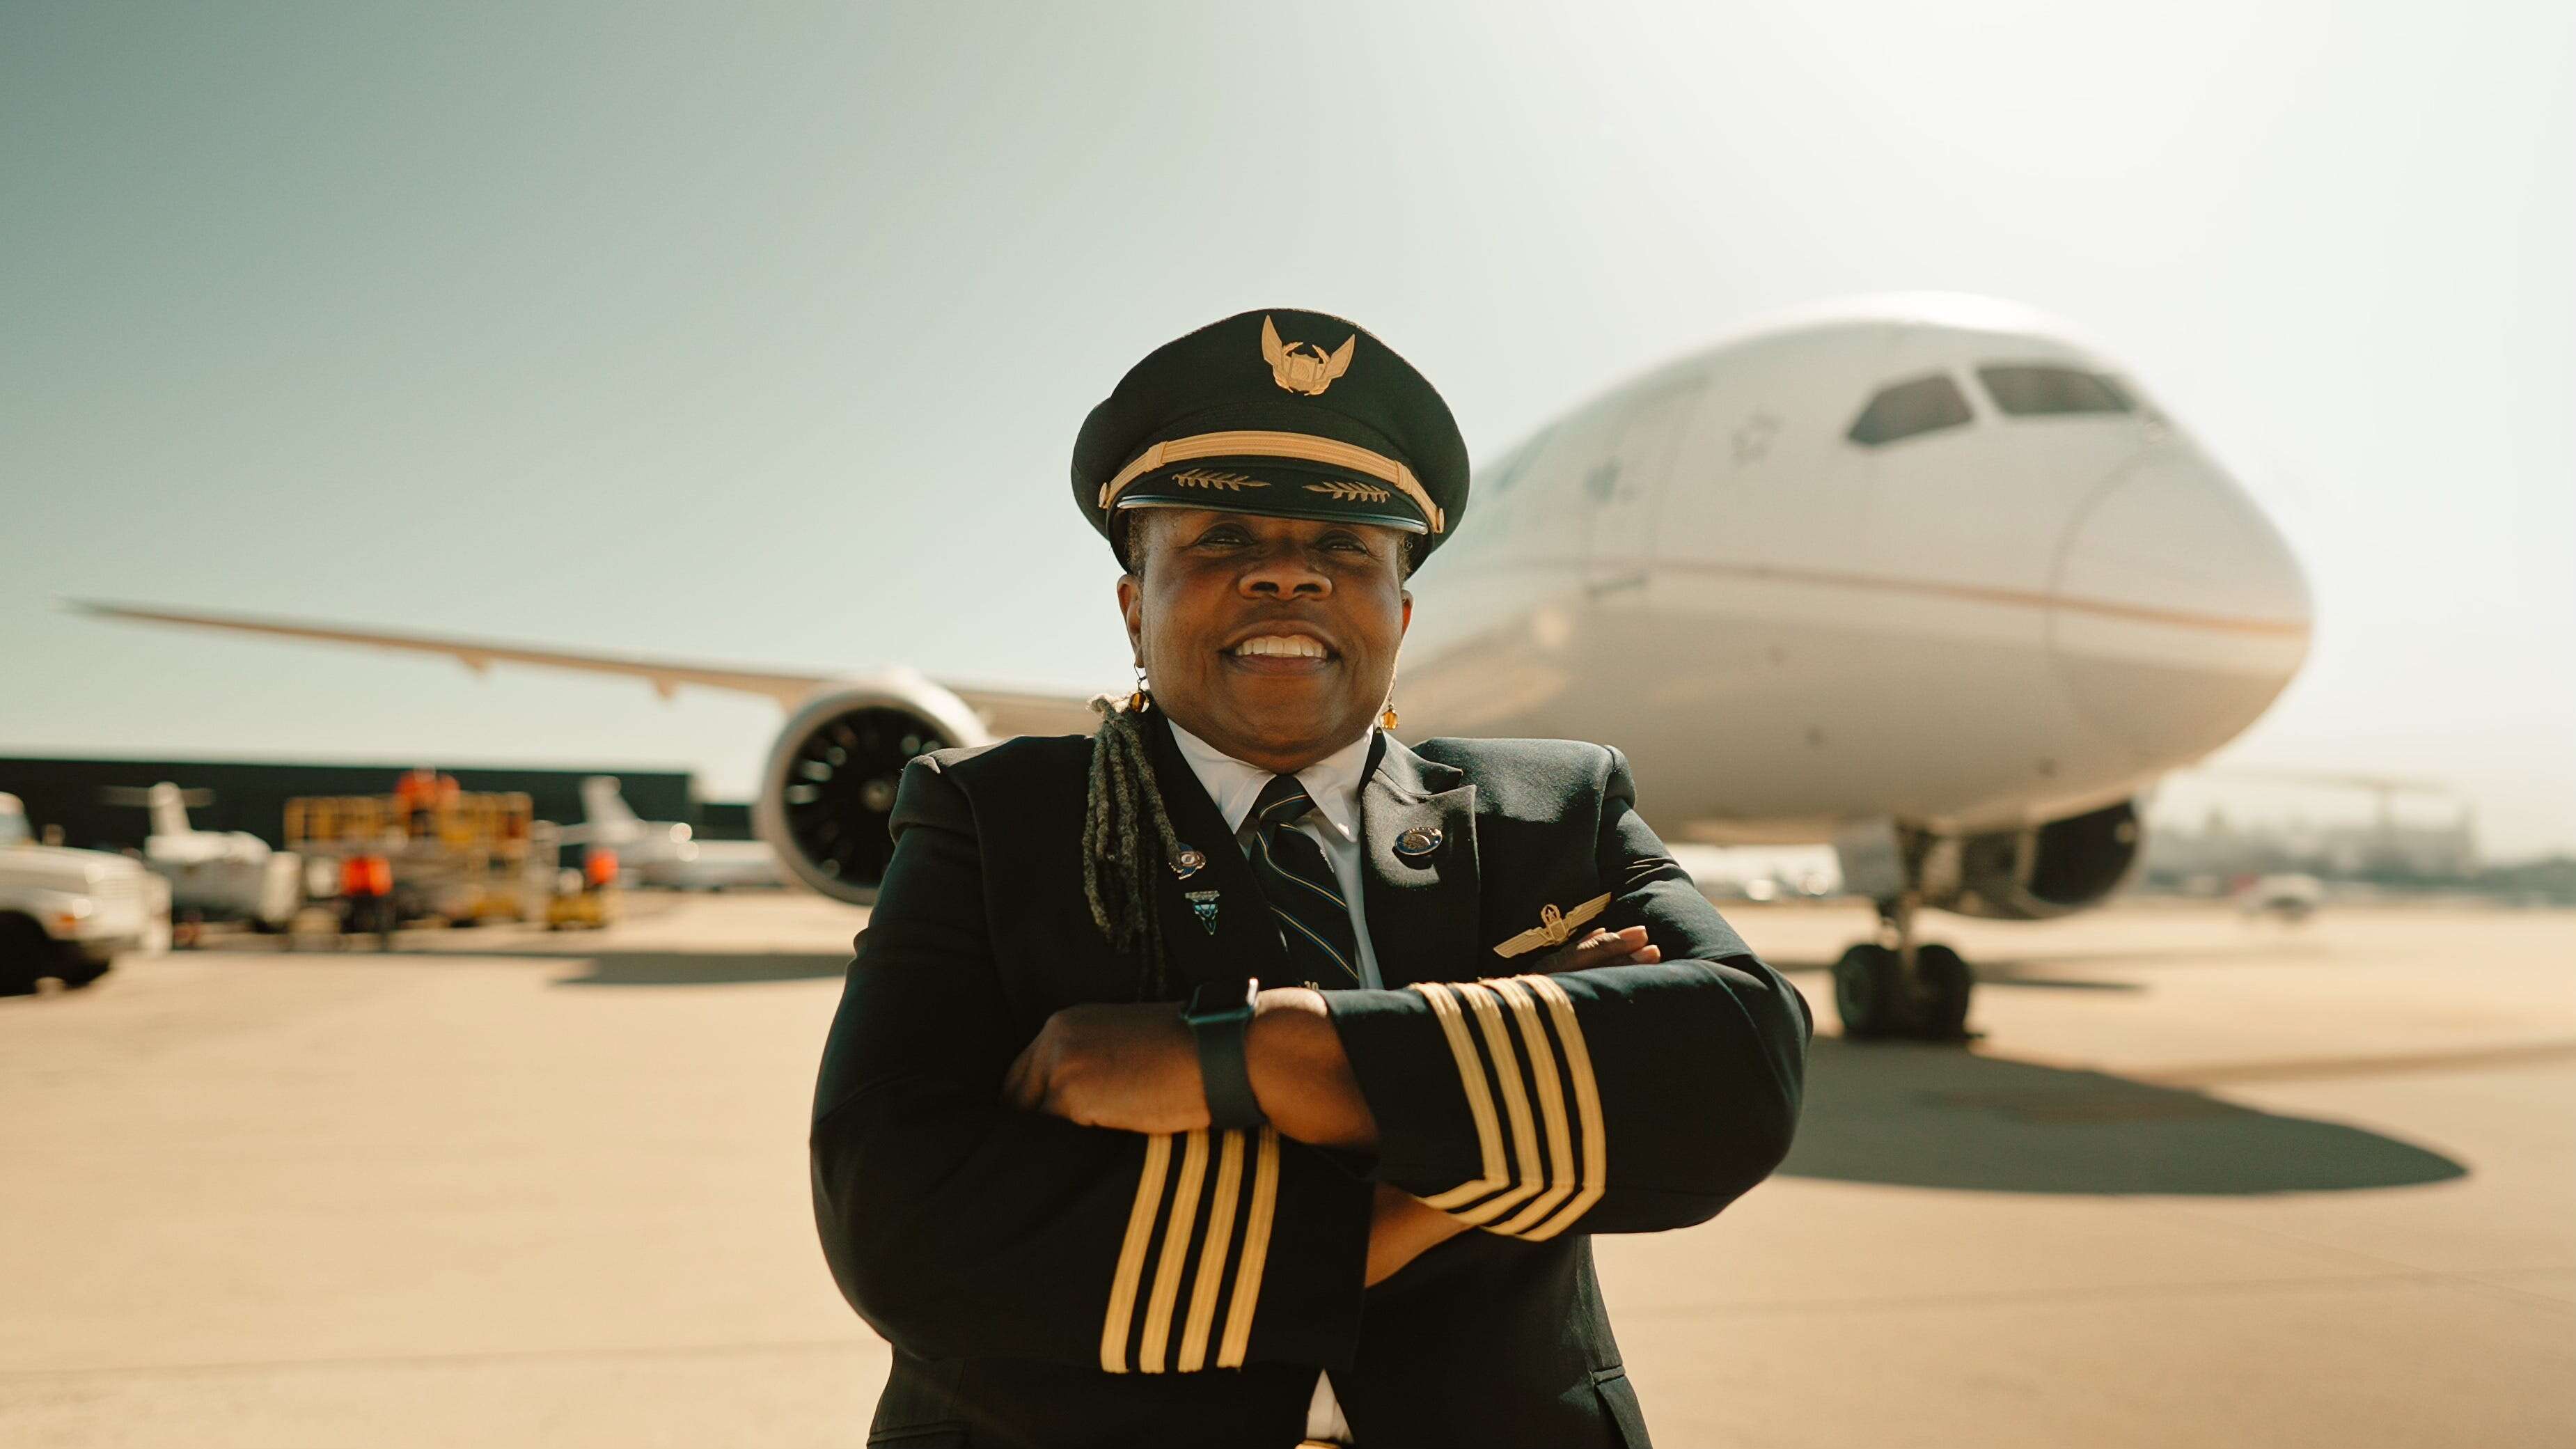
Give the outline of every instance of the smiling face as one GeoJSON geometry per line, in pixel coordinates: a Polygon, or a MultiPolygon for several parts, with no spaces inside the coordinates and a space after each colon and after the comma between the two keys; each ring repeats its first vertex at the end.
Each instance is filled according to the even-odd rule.
{"type": "Polygon", "coordinates": [[[1387,700],[1412,601],[1402,586],[1406,535],[1392,528],[1194,509],[1140,509],[1130,525],[1131,572],[1119,581],[1118,596],[1136,662],[1147,671],[1154,700],[1178,724],[1226,754],[1277,773],[1294,773],[1360,737],[1387,700]]]}

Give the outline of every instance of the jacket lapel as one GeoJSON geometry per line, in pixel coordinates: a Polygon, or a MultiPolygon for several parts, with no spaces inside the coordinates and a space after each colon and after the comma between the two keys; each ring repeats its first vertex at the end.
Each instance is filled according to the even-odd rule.
{"type": "Polygon", "coordinates": [[[1159,708],[1146,719],[1145,730],[1158,789],[1177,839],[1206,858],[1205,863],[1185,878],[1165,867],[1155,887],[1173,994],[1184,999],[1195,984],[1254,976],[1276,985],[1287,973],[1286,959],[1264,898],[1231,831],[1173,740],[1159,708]]]}
{"type": "Polygon", "coordinates": [[[1392,737],[1381,735],[1380,752],[1361,789],[1360,804],[1366,911],[1373,950],[1386,987],[1419,981],[1469,979],[1484,973],[1477,960],[1479,893],[1475,828],[1475,789],[1456,768],[1426,760],[1392,737]]]}

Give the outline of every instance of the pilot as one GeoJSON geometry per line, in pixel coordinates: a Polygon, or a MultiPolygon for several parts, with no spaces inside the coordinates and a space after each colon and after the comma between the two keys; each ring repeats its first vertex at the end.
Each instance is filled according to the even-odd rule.
{"type": "Polygon", "coordinates": [[[1152,351],[1087,418],[1072,454],[1075,499],[1125,569],[1116,593],[1139,679],[1090,737],[1027,738],[922,756],[907,767],[891,822],[896,846],[825,1047],[810,1141],[813,1195],[825,1254],[847,1300],[894,1348],[870,1443],[992,1446],[1643,1446],[1649,1441],[1595,1282],[1590,1236],[1698,1224],[1771,1173],[1791,1143],[1811,1022],[1801,998],[1720,919],[1637,812],[1626,760],[1613,748],[1554,740],[1398,740],[1391,691],[1413,604],[1407,577],[1462,525],[1469,481],[1464,441],[1432,385],[1372,334],[1327,314],[1273,308],[1227,318],[1152,351]]]}

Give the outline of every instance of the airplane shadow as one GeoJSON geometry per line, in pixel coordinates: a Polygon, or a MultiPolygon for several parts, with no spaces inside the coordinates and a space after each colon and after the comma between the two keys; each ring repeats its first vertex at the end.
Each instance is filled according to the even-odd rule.
{"type": "Polygon", "coordinates": [[[1801,1127],[1783,1173],[1821,1179],[1980,1191],[2081,1194],[2239,1195],[2397,1187],[2457,1179],[2470,1169],[2439,1153],[2351,1125],[2259,1111],[2197,1091],[2153,1085],[2097,1071],[2068,1069],[1977,1054],[1955,1046],[1876,1043],[1863,1046],[1820,1035],[1810,1054],[1801,1127]]]}
{"type": "MultiPolygon", "coordinates": [[[[1976,1191],[2075,1194],[2241,1195],[2396,1187],[2455,1180],[2469,1168],[2439,1153],[2358,1127],[2267,1112],[2193,1090],[1988,1055],[1954,1045],[1850,1043],[1826,1034],[1812,1043],[1799,1136],[1781,1172],[1809,1178],[1976,1191]]],[[[472,954],[558,960],[569,969],[549,984],[568,987],[713,985],[838,978],[850,965],[847,952],[586,951],[572,945],[493,942],[472,954]]],[[[1999,972],[1990,984],[2072,989],[2135,989],[2131,983],[2012,979],[1999,972]]],[[[397,949],[415,961],[430,951],[397,949]]]]}

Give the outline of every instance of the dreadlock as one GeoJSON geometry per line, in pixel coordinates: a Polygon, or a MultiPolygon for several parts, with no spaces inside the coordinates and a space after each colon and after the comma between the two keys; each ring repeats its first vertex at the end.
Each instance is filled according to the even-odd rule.
{"type": "Polygon", "coordinates": [[[1094,923],[1115,950],[1140,957],[1139,1000],[1158,1000],[1167,992],[1167,963],[1154,893],[1158,873],[1183,849],[1170,825],[1157,784],[1140,717],[1152,702],[1141,690],[1124,700],[1103,694],[1090,704],[1104,719],[1094,737],[1082,841],[1085,897],[1094,923]]]}

